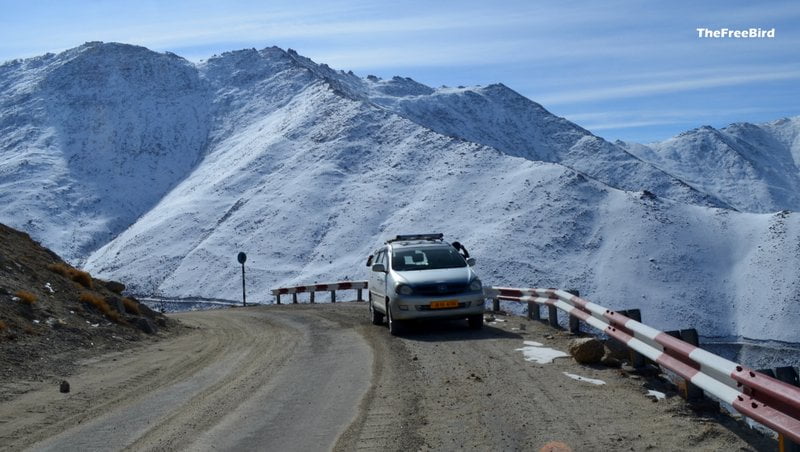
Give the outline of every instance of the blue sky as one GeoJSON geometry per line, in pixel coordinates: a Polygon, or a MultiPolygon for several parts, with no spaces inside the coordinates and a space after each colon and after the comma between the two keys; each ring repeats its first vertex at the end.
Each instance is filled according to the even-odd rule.
{"type": "Polygon", "coordinates": [[[707,124],[718,128],[737,121],[761,122],[800,114],[800,1],[582,1],[335,1],[109,1],[87,0],[57,1],[0,1],[0,61],[64,50],[92,40],[124,42],[175,53],[195,61],[229,50],[275,46],[294,49],[320,63],[364,75],[408,76],[431,86],[501,83],[605,138],[645,142],[664,139],[685,130],[707,124]],[[698,39],[697,28],[776,28],[774,39],[698,39]]]}

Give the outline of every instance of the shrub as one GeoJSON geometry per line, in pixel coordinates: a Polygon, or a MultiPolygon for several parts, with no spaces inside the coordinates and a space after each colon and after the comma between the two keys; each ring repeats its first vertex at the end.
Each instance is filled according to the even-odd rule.
{"type": "Polygon", "coordinates": [[[34,294],[30,292],[23,290],[18,290],[15,295],[22,301],[30,305],[33,305],[37,300],[37,296],[34,294]]]}
{"type": "Polygon", "coordinates": [[[85,292],[79,296],[79,301],[92,305],[94,307],[108,318],[116,323],[120,323],[122,320],[118,312],[112,309],[102,297],[91,293],[85,292]]]}
{"type": "Polygon", "coordinates": [[[65,277],[69,277],[69,273],[72,269],[66,265],[59,263],[54,263],[47,266],[48,270],[61,275],[65,277]]]}
{"type": "Polygon", "coordinates": [[[126,312],[137,315],[141,315],[141,310],[139,304],[135,301],[131,299],[126,297],[122,301],[125,308],[126,312]]]}

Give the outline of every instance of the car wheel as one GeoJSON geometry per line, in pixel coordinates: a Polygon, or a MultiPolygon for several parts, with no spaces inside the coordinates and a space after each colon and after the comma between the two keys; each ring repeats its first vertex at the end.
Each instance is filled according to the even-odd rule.
{"type": "Polygon", "coordinates": [[[386,312],[389,331],[390,335],[396,336],[401,333],[401,326],[399,321],[393,319],[391,312],[391,308],[389,307],[387,302],[387,307],[386,312]]]}
{"type": "Polygon", "coordinates": [[[371,320],[372,325],[381,325],[383,322],[383,314],[380,313],[376,311],[373,304],[371,300],[370,300],[369,304],[369,308],[371,320]]]}
{"type": "Polygon", "coordinates": [[[484,321],[484,316],[481,314],[477,315],[472,315],[468,317],[468,322],[469,328],[474,329],[480,329],[483,327],[484,321]]]}

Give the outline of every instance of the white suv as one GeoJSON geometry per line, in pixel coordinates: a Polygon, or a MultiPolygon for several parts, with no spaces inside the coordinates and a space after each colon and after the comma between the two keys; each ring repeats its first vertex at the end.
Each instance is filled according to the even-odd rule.
{"type": "Polygon", "coordinates": [[[387,317],[390,334],[395,335],[399,333],[402,321],[421,318],[466,318],[471,328],[478,329],[482,327],[485,301],[482,284],[472,268],[476,262],[474,258],[464,258],[454,246],[444,241],[442,234],[424,234],[420,235],[399,235],[378,249],[369,257],[367,264],[371,269],[369,280],[369,305],[372,324],[383,324],[383,317],[387,317]]]}

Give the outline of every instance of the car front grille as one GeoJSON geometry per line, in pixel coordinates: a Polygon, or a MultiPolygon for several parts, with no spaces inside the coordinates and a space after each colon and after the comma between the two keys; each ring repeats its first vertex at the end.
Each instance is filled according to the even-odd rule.
{"type": "Polygon", "coordinates": [[[453,283],[442,283],[440,284],[436,284],[417,286],[414,287],[414,295],[426,295],[433,296],[457,294],[469,291],[469,284],[453,283]]]}

